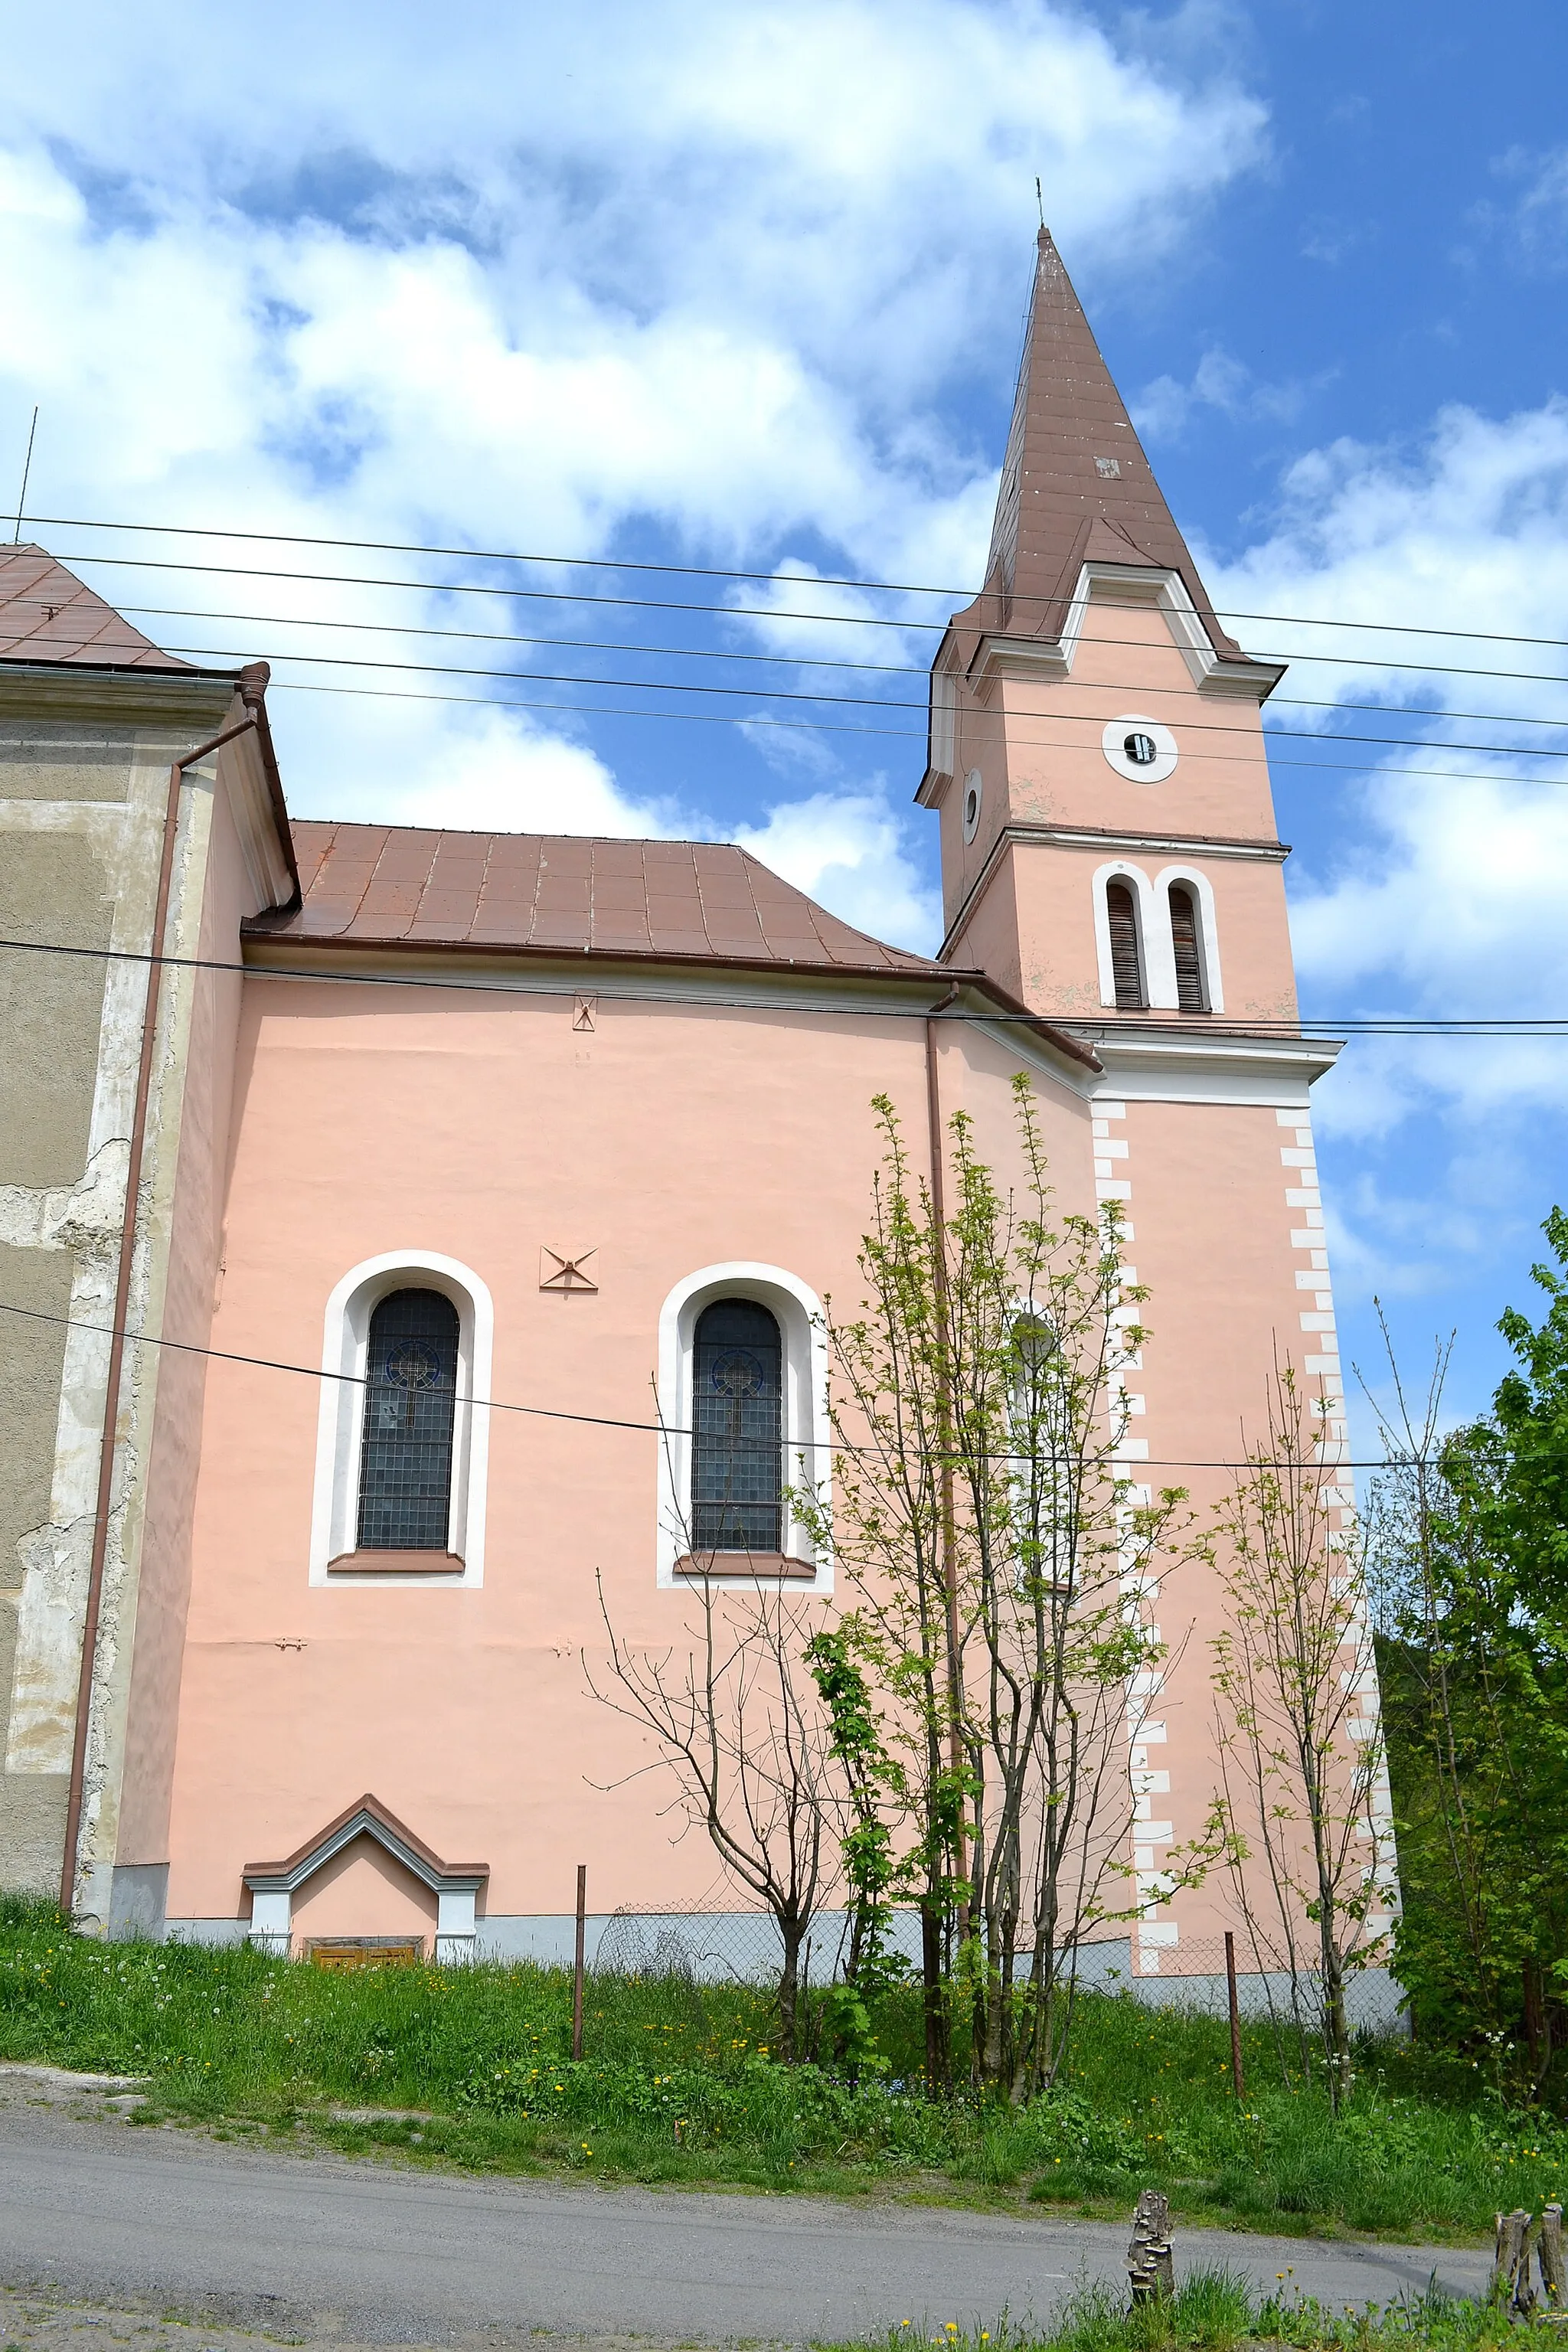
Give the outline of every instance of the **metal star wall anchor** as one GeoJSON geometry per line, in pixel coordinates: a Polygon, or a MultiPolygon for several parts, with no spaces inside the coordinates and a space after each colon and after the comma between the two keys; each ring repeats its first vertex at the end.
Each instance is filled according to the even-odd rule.
{"type": "Polygon", "coordinates": [[[1132,2235],[1126,2258],[1133,2306],[1170,2297],[1174,2292],[1173,2256],[1169,2236],[1169,2200],[1163,2193],[1146,2189],[1139,2197],[1133,2216],[1132,2235]]]}
{"type": "Polygon", "coordinates": [[[597,1292],[596,1272],[589,1272],[589,1262],[596,1257],[596,1248],[583,1250],[572,1258],[544,1246],[541,1247],[540,1290],[570,1295],[597,1292]]]}

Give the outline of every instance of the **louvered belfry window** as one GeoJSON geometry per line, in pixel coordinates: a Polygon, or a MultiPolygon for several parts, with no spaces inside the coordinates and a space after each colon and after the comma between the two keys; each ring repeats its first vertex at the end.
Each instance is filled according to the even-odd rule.
{"type": "Polygon", "coordinates": [[[1116,1005],[1119,1010],[1144,1009],[1145,1002],[1136,910],[1131,888],[1126,882],[1112,879],[1105,888],[1116,1005]]]}
{"type": "Polygon", "coordinates": [[[391,1294],[377,1306],[370,1322],[360,1481],[357,1541],[361,1549],[427,1549],[444,1552],[447,1549],[459,1327],[457,1310],[446,1296],[427,1289],[405,1289],[391,1294]]]}
{"type": "Polygon", "coordinates": [[[1193,890],[1185,884],[1173,883],[1168,893],[1179,1010],[1202,1013],[1207,1009],[1198,932],[1197,912],[1193,890]]]}
{"type": "Polygon", "coordinates": [[[778,1552],[782,1548],[782,1341],[778,1323],[766,1308],[748,1299],[730,1298],[709,1305],[698,1319],[694,1337],[691,1546],[694,1552],[778,1552]]]}

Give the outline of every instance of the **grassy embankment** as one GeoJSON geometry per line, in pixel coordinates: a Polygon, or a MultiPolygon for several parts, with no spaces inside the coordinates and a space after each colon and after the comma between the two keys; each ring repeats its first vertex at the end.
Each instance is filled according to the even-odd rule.
{"type": "Polygon", "coordinates": [[[1161,2186],[1184,2217],[1304,2232],[1321,2230],[1467,2237],[1487,2231],[1499,2206],[1538,2205],[1568,2188],[1568,2129],[1489,2099],[1479,2073],[1395,2046],[1367,2053],[1356,2100],[1336,2123],[1319,2092],[1286,2084],[1269,2032],[1247,2034],[1248,2099],[1239,2109],[1229,2090],[1227,2031],[1219,2021],[1152,2013],[1128,1998],[1082,2000],[1065,2081],[1022,2114],[966,2101],[939,2105],[897,2085],[918,2075],[914,1998],[897,1999],[879,2021],[892,2078],[853,2091],[824,2068],[777,2063],[765,2000],[739,1988],[694,1988],[679,1980],[590,1980],[584,2061],[569,2062],[570,1979],[540,1968],[399,1969],[336,1975],[239,1950],[92,1943],[69,1934],[45,1910],[0,1909],[0,2057],[149,2076],[149,2118],[165,2115],[258,2130],[306,2126],[344,2148],[404,2148],[471,2168],[523,2171],[562,2166],[611,2179],[868,2191],[1014,2205],[1026,2199],[1123,2214],[1141,2186],[1161,2186]]]}
{"type": "MultiPolygon", "coordinates": [[[[1515,2331],[1505,2308],[1447,2297],[1438,2290],[1388,2306],[1333,2311],[1283,2286],[1273,2298],[1260,2298],[1246,2281],[1219,2269],[1199,2267],[1191,2272],[1171,2302],[1128,2313],[1125,2297],[1101,2286],[1075,2294],[1058,2311],[1045,2334],[1027,2334],[1002,2321],[994,2328],[963,2330],[953,2322],[928,2340],[942,2352],[1498,2352],[1515,2331]]],[[[816,2352],[898,2352],[927,2341],[915,2322],[908,2321],[874,2345],[817,2347],[816,2352]]]]}

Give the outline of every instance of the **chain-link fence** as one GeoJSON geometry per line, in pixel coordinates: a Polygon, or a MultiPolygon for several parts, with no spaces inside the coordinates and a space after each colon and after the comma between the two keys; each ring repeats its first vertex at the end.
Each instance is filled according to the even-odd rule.
{"type": "MultiPolygon", "coordinates": [[[[1108,1992],[1128,1991],[1148,2005],[1219,2016],[1228,2012],[1228,1990],[1224,1937],[1192,1937],[1184,1933],[1178,1945],[1146,1951],[1128,1938],[1103,1940],[1080,1948],[1077,1978],[1081,1986],[1108,1992]]],[[[1281,1955],[1256,1950],[1240,1933],[1236,1937],[1237,2007],[1243,2021],[1318,2029],[1321,2016],[1321,1980],[1306,1950],[1299,1954],[1294,1971],[1281,1955]]],[[[1343,1979],[1346,2011],[1351,2031],[1382,2036],[1407,2032],[1404,1991],[1385,1964],[1352,1969],[1343,1979]]]]}
{"type": "MultiPolygon", "coordinates": [[[[590,1964],[596,1974],[628,1978],[675,1977],[691,1983],[772,1986],[783,1971],[783,1944],[775,1923],[768,1913],[626,1909],[614,1913],[601,1933],[590,1964]]],[[[1228,2011],[1224,1938],[1184,1937],[1178,1945],[1159,1947],[1157,1972],[1129,1936],[1088,1942],[1064,1959],[1083,1990],[1131,1996],[1151,2006],[1223,2017],[1228,2011]]],[[[1243,2021],[1315,2032],[1321,2023],[1321,1996],[1318,1974],[1302,1961],[1294,1972],[1237,1937],[1237,2005],[1243,2021]]],[[[1352,2030],[1383,2036],[1405,2032],[1402,1990],[1385,1966],[1353,1970],[1345,1980],[1346,2007],[1352,2030]]],[[[847,1948],[849,1916],[839,1910],[817,1913],[799,1957],[803,1984],[826,1987],[841,1972],[847,1948]]],[[[921,1965],[920,1914],[902,1909],[894,1913],[890,1941],[914,1970],[921,1965]]],[[[1020,1972],[1029,1964],[1026,1952],[1018,1958],[1020,1972]]]]}

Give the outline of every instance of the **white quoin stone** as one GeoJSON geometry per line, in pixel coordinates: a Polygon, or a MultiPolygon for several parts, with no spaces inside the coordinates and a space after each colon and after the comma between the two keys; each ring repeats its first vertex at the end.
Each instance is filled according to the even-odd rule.
{"type": "Polygon", "coordinates": [[[267,1892],[258,1891],[253,1894],[249,1940],[267,1948],[287,1955],[291,1938],[291,1894],[286,1890],[267,1892]]]}

